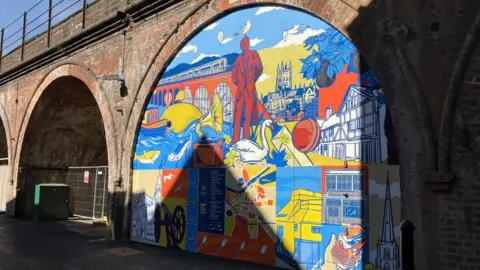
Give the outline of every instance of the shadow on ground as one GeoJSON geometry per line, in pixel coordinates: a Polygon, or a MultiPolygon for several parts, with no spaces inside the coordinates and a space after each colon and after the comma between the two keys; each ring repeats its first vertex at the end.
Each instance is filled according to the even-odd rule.
{"type": "Polygon", "coordinates": [[[269,269],[268,267],[245,262],[226,260],[209,256],[196,255],[181,251],[124,241],[109,241],[99,233],[103,229],[98,226],[93,233],[91,224],[80,225],[76,222],[38,222],[14,219],[2,216],[0,220],[0,259],[2,263],[1,270],[18,269],[117,269],[241,269],[269,269]]]}

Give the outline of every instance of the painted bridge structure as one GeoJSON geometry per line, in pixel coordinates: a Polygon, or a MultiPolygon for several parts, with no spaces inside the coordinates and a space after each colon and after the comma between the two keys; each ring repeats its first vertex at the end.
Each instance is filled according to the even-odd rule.
{"type": "MultiPolygon", "coordinates": [[[[159,177],[143,172],[137,175],[138,166],[151,166],[163,152],[139,150],[139,135],[165,113],[177,113],[168,109],[181,104],[195,120],[209,121],[221,118],[224,124],[235,130],[236,102],[241,102],[238,76],[246,80],[257,75],[257,91],[264,89],[258,85],[269,80],[274,81],[271,91],[282,88],[268,97],[272,104],[283,104],[296,121],[307,116],[309,103],[315,116],[304,125],[320,126],[337,116],[335,126],[344,129],[334,140],[346,140],[351,132],[368,132],[369,125],[364,118],[353,116],[355,100],[362,102],[368,98],[385,116],[374,121],[384,124],[388,140],[383,145],[389,159],[370,159],[399,170],[379,175],[361,163],[362,148],[347,147],[341,141],[329,160],[320,155],[329,149],[321,145],[327,130],[304,134],[301,128],[264,120],[269,147],[285,152],[286,163],[318,168],[319,191],[309,191],[307,187],[292,191],[290,201],[278,208],[280,195],[277,182],[276,202],[267,197],[271,196],[269,171],[261,171],[276,159],[268,152],[255,165],[260,169],[241,172],[241,192],[259,192],[248,207],[255,206],[261,210],[245,211],[246,220],[255,220],[261,211],[265,219],[247,232],[258,238],[272,239],[273,254],[269,243],[249,252],[250,242],[238,242],[239,250],[256,254],[258,262],[275,265],[280,260],[290,260],[316,270],[323,258],[303,254],[308,243],[310,251],[328,244],[326,233],[318,234],[327,224],[359,224],[357,227],[346,226],[346,232],[338,237],[351,237],[365,232],[359,227],[374,222],[371,215],[367,222],[362,206],[367,192],[375,192],[374,177],[381,177],[379,215],[385,219],[396,213],[396,221],[409,220],[415,225],[415,269],[473,269],[480,264],[480,5],[475,1],[375,1],[375,0],[97,0],[92,2],[83,1],[82,8],[56,25],[48,20],[48,30],[26,39],[25,28],[19,46],[6,49],[4,30],[0,46],[0,157],[7,165],[1,188],[7,216],[33,216],[33,186],[40,183],[68,183],[77,191],[73,199],[75,209],[86,209],[81,215],[108,220],[112,238],[164,243],[190,251],[227,257],[243,256],[222,249],[235,241],[219,239],[218,246],[211,246],[212,232],[192,235],[190,210],[200,215],[208,204],[189,201],[198,176],[193,168],[184,175],[168,164],[181,161],[182,149],[225,156],[225,145],[233,149],[235,143],[249,138],[261,145],[261,125],[250,130],[239,123],[238,133],[220,138],[209,151],[199,142],[186,145],[183,136],[172,155],[167,155],[159,177]],[[231,55],[207,55],[174,72],[169,66],[186,53],[200,54],[189,42],[204,29],[213,29],[216,21],[244,10],[268,6],[269,10],[290,10],[320,20],[339,33],[359,51],[381,86],[381,94],[364,94],[369,88],[363,81],[337,97],[303,92],[298,85],[311,85],[315,83],[334,92],[358,83],[342,66],[336,75],[314,76],[307,84],[294,75],[260,76],[259,69],[232,72],[243,67],[231,55]],[[167,184],[171,174],[180,179],[187,190],[160,207],[149,207],[163,195],[177,191],[167,184]],[[169,221],[182,222],[182,211],[188,212],[181,240],[168,233],[169,221]],[[150,195],[137,194],[138,179],[153,179],[150,195]],[[276,203],[275,223],[263,222],[271,217],[262,212],[276,203]],[[150,220],[160,212],[166,228],[150,220]],[[146,117],[152,107],[160,110],[154,119],[146,117]],[[181,210],[172,202],[179,198],[186,202],[181,210]],[[390,201],[396,196],[399,207],[392,211],[390,201]],[[333,113],[321,104],[336,103],[333,113]],[[388,182],[395,177],[399,179],[396,187],[388,182]],[[332,76],[345,83],[331,83],[332,76]],[[132,215],[135,209],[143,209],[144,213],[132,215]],[[301,140],[307,135],[312,139],[304,144],[301,140]],[[195,105],[199,112],[185,104],[195,105]]],[[[392,228],[367,232],[378,234],[378,243],[370,243],[370,266],[399,269],[398,248],[392,228]]],[[[233,189],[224,189],[229,200],[221,235],[235,235],[235,230],[229,231],[230,215],[241,215],[233,189]]],[[[235,163],[235,171],[249,162],[237,159],[208,162],[204,153],[194,157],[194,168],[212,168],[235,163]]],[[[275,73],[281,59],[265,58],[277,48],[259,51],[265,75],[271,62],[275,73]]],[[[215,44],[235,44],[241,54],[239,37],[233,41],[219,33],[215,44]]],[[[327,262],[345,266],[335,246],[330,250],[334,260],[327,262]]],[[[289,43],[288,35],[299,35],[301,25],[284,35],[284,43],[289,43]]],[[[256,48],[253,37],[255,24],[251,26],[250,48],[256,48]]],[[[174,121],[163,124],[174,130],[179,127],[174,121]]],[[[259,101],[255,105],[261,114],[266,108],[259,101]]],[[[280,24],[282,18],[269,18],[271,24],[280,24]]],[[[277,169],[276,181],[287,174],[277,169]]],[[[293,176],[303,173],[293,165],[293,176]]],[[[351,269],[378,269],[358,266],[349,266],[351,269]]],[[[255,89],[242,81],[245,89],[255,89]]],[[[260,101],[267,93],[258,93],[260,101]]],[[[215,130],[217,122],[208,123],[215,130]]],[[[376,137],[381,131],[375,126],[376,137]]]]}

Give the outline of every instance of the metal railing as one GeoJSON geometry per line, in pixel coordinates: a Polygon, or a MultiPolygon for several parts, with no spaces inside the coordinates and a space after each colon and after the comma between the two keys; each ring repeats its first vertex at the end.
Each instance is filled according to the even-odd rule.
{"type": "Polygon", "coordinates": [[[81,10],[82,15],[82,28],[86,28],[86,13],[88,5],[94,0],[41,0],[16,19],[6,26],[0,29],[0,71],[2,71],[2,57],[20,47],[20,61],[23,61],[25,56],[25,48],[28,36],[39,35],[47,32],[47,48],[51,48],[52,28],[63,21],[67,17],[81,10]],[[28,19],[31,15],[32,19],[28,19]]]}

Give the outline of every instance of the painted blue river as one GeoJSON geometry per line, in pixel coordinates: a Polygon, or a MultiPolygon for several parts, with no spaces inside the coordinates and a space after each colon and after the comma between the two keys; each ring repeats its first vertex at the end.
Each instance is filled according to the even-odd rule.
{"type": "Polygon", "coordinates": [[[223,125],[223,130],[221,134],[218,134],[213,130],[207,127],[201,129],[204,135],[204,138],[199,138],[195,128],[198,124],[200,120],[195,120],[185,130],[178,134],[170,130],[167,133],[165,127],[149,130],[142,128],[140,130],[136,148],[136,154],[140,156],[149,151],[161,151],[158,157],[153,163],[149,164],[141,163],[138,159],[134,159],[133,170],[146,170],[169,169],[173,169],[192,168],[192,160],[194,149],[194,144],[199,143],[205,144],[209,142],[216,142],[224,138],[225,135],[233,136],[233,124],[224,122],[223,125]]]}

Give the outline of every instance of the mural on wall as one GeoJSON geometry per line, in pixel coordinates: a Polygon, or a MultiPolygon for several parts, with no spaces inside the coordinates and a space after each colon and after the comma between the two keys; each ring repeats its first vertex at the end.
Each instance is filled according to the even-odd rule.
{"type": "Polygon", "coordinates": [[[398,167],[387,165],[386,105],[384,95],[371,70],[365,63],[352,43],[338,31],[320,19],[300,11],[278,6],[263,6],[243,9],[230,14],[206,26],[179,51],[163,74],[147,105],[139,131],[133,164],[134,170],[131,236],[133,240],[204,254],[249,261],[287,268],[324,269],[371,269],[396,270],[400,269],[399,238],[400,193],[398,167]]]}

